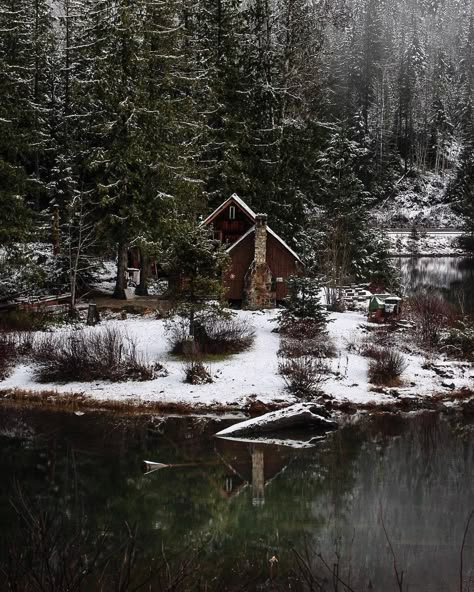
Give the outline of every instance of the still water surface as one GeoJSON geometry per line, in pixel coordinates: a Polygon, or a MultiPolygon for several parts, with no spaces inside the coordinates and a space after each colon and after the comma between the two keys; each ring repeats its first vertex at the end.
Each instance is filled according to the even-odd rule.
{"type": "MultiPolygon", "coordinates": [[[[355,590],[398,591],[388,539],[394,550],[399,571],[403,571],[403,590],[439,592],[459,590],[460,550],[469,513],[474,507],[474,425],[461,418],[446,419],[430,412],[408,417],[380,415],[347,425],[310,448],[299,449],[278,445],[227,441],[214,438],[213,434],[231,422],[214,419],[149,417],[119,418],[93,412],[80,416],[63,412],[3,409],[0,418],[0,516],[2,528],[1,557],[3,565],[12,540],[21,542],[17,518],[10,502],[18,499],[19,490],[37,505],[54,504],[66,521],[74,519],[75,508],[81,506],[87,531],[93,537],[107,531],[109,539],[120,538],[125,523],[138,526],[139,557],[136,569],[144,569],[165,552],[170,557],[199,552],[199,571],[211,590],[223,590],[248,580],[252,582],[247,589],[257,589],[268,577],[268,559],[274,555],[278,556],[278,579],[287,591],[288,576],[296,567],[294,549],[300,553],[310,550],[311,569],[321,575],[326,572],[316,555],[319,551],[328,565],[339,564],[339,574],[355,590]],[[146,459],[177,465],[144,475],[142,461],[146,459]]],[[[466,538],[463,555],[465,592],[474,568],[474,523],[466,538]]],[[[95,590],[93,577],[84,589],[95,590]]],[[[291,590],[304,590],[303,586],[295,583],[291,590]]],[[[329,577],[326,589],[335,590],[329,577]]]]}
{"type": "Polygon", "coordinates": [[[408,294],[420,289],[433,289],[443,294],[446,299],[457,307],[461,306],[466,313],[474,313],[474,258],[450,257],[413,257],[409,258],[398,258],[397,263],[399,267],[402,285],[408,294]]]}

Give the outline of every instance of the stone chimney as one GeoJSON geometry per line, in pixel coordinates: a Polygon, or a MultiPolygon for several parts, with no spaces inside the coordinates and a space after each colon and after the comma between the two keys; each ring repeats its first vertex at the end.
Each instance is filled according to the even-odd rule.
{"type": "Polygon", "coordinates": [[[267,214],[257,214],[255,220],[256,220],[255,233],[255,254],[254,258],[256,267],[258,267],[266,264],[267,236],[267,214]]]}
{"type": "Polygon", "coordinates": [[[252,310],[274,307],[276,294],[272,291],[273,277],[272,272],[267,262],[267,214],[257,214],[255,220],[255,236],[254,259],[244,279],[245,301],[245,307],[252,310]]]}

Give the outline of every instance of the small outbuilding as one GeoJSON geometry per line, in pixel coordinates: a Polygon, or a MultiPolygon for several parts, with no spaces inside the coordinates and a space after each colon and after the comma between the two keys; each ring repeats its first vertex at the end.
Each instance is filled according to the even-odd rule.
{"type": "Polygon", "coordinates": [[[374,294],[369,301],[368,316],[368,320],[374,322],[382,322],[399,319],[401,312],[401,307],[402,301],[400,297],[388,294],[374,294]]]}
{"type": "Polygon", "coordinates": [[[215,237],[225,245],[231,260],[230,269],[224,279],[227,290],[227,296],[230,301],[239,301],[248,309],[272,308],[287,296],[287,278],[298,273],[304,268],[301,259],[278,234],[268,226],[266,214],[257,214],[239,197],[235,194],[224,202],[204,220],[203,224],[212,227],[215,237]]]}

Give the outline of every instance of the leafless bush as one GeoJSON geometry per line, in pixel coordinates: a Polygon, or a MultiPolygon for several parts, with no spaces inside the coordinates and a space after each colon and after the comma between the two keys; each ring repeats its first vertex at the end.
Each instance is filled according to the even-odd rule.
{"type": "Polygon", "coordinates": [[[328,334],[321,325],[320,321],[308,318],[303,319],[292,319],[291,322],[281,324],[280,329],[280,334],[285,338],[302,340],[307,339],[318,339],[328,334]]]}
{"type": "Polygon", "coordinates": [[[34,343],[32,355],[33,361],[37,363],[36,376],[42,382],[61,382],[103,380],[119,381],[130,380],[148,380],[153,378],[153,368],[147,364],[138,352],[136,342],[122,331],[115,327],[107,327],[99,330],[85,330],[56,334],[48,334],[39,339],[34,343]]]}
{"type": "Polygon", "coordinates": [[[0,380],[5,379],[9,374],[17,356],[17,344],[13,335],[8,333],[0,333],[0,380]]]}
{"type": "Polygon", "coordinates": [[[185,377],[185,382],[195,385],[200,385],[214,382],[208,368],[204,365],[202,361],[194,360],[184,365],[185,377]]]}
{"type": "Polygon", "coordinates": [[[284,358],[279,363],[279,372],[282,376],[290,393],[302,399],[309,399],[321,393],[321,385],[326,379],[329,370],[327,365],[324,360],[308,355],[291,358],[284,358]]]}
{"type": "Polygon", "coordinates": [[[280,356],[284,356],[290,358],[305,356],[314,356],[318,358],[334,358],[336,355],[336,348],[332,338],[331,340],[327,334],[320,334],[313,338],[301,339],[286,337],[282,337],[278,354],[280,356]]]}
{"type": "Polygon", "coordinates": [[[370,382],[377,385],[393,385],[398,383],[401,375],[407,368],[407,363],[402,354],[393,348],[374,348],[371,352],[371,359],[369,363],[368,374],[370,382]]]}
{"type": "MultiPolygon", "coordinates": [[[[235,318],[231,318],[212,316],[196,322],[195,328],[194,341],[201,354],[233,354],[242,352],[250,348],[255,338],[255,331],[253,327],[245,321],[235,318]]],[[[169,337],[172,348],[172,353],[181,354],[186,354],[186,345],[189,340],[187,323],[181,323],[178,319],[170,324],[169,333],[169,337]]]]}
{"type": "Polygon", "coordinates": [[[410,315],[416,326],[415,332],[420,344],[427,347],[433,347],[439,344],[443,331],[454,324],[456,320],[456,316],[453,309],[443,298],[436,294],[428,292],[420,292],[411,298],[408,303],[408,310],[410,315]]]}

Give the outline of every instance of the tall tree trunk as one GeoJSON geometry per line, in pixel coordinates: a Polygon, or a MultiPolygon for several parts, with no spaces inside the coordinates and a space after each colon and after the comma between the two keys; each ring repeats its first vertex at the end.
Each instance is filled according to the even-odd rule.
{"type": "Polygon", "coordinates": [[[118,254],[117,269],[117,274],[116,283],[113,295],[113,298],[120,299],[126,299],[125,290],[127,287],[127,279],[128,257],[128,244],[124,241],[120,241],[118,245],[117,256],[118,254]]]}
{"type": "Polygon", "coordinates": [[[141,296],[148,296],[148,291],[147,286],[148,276],[149,258],[141,249],[140,254],[140,281],[135,291],[135,294],[141,296]]]}

